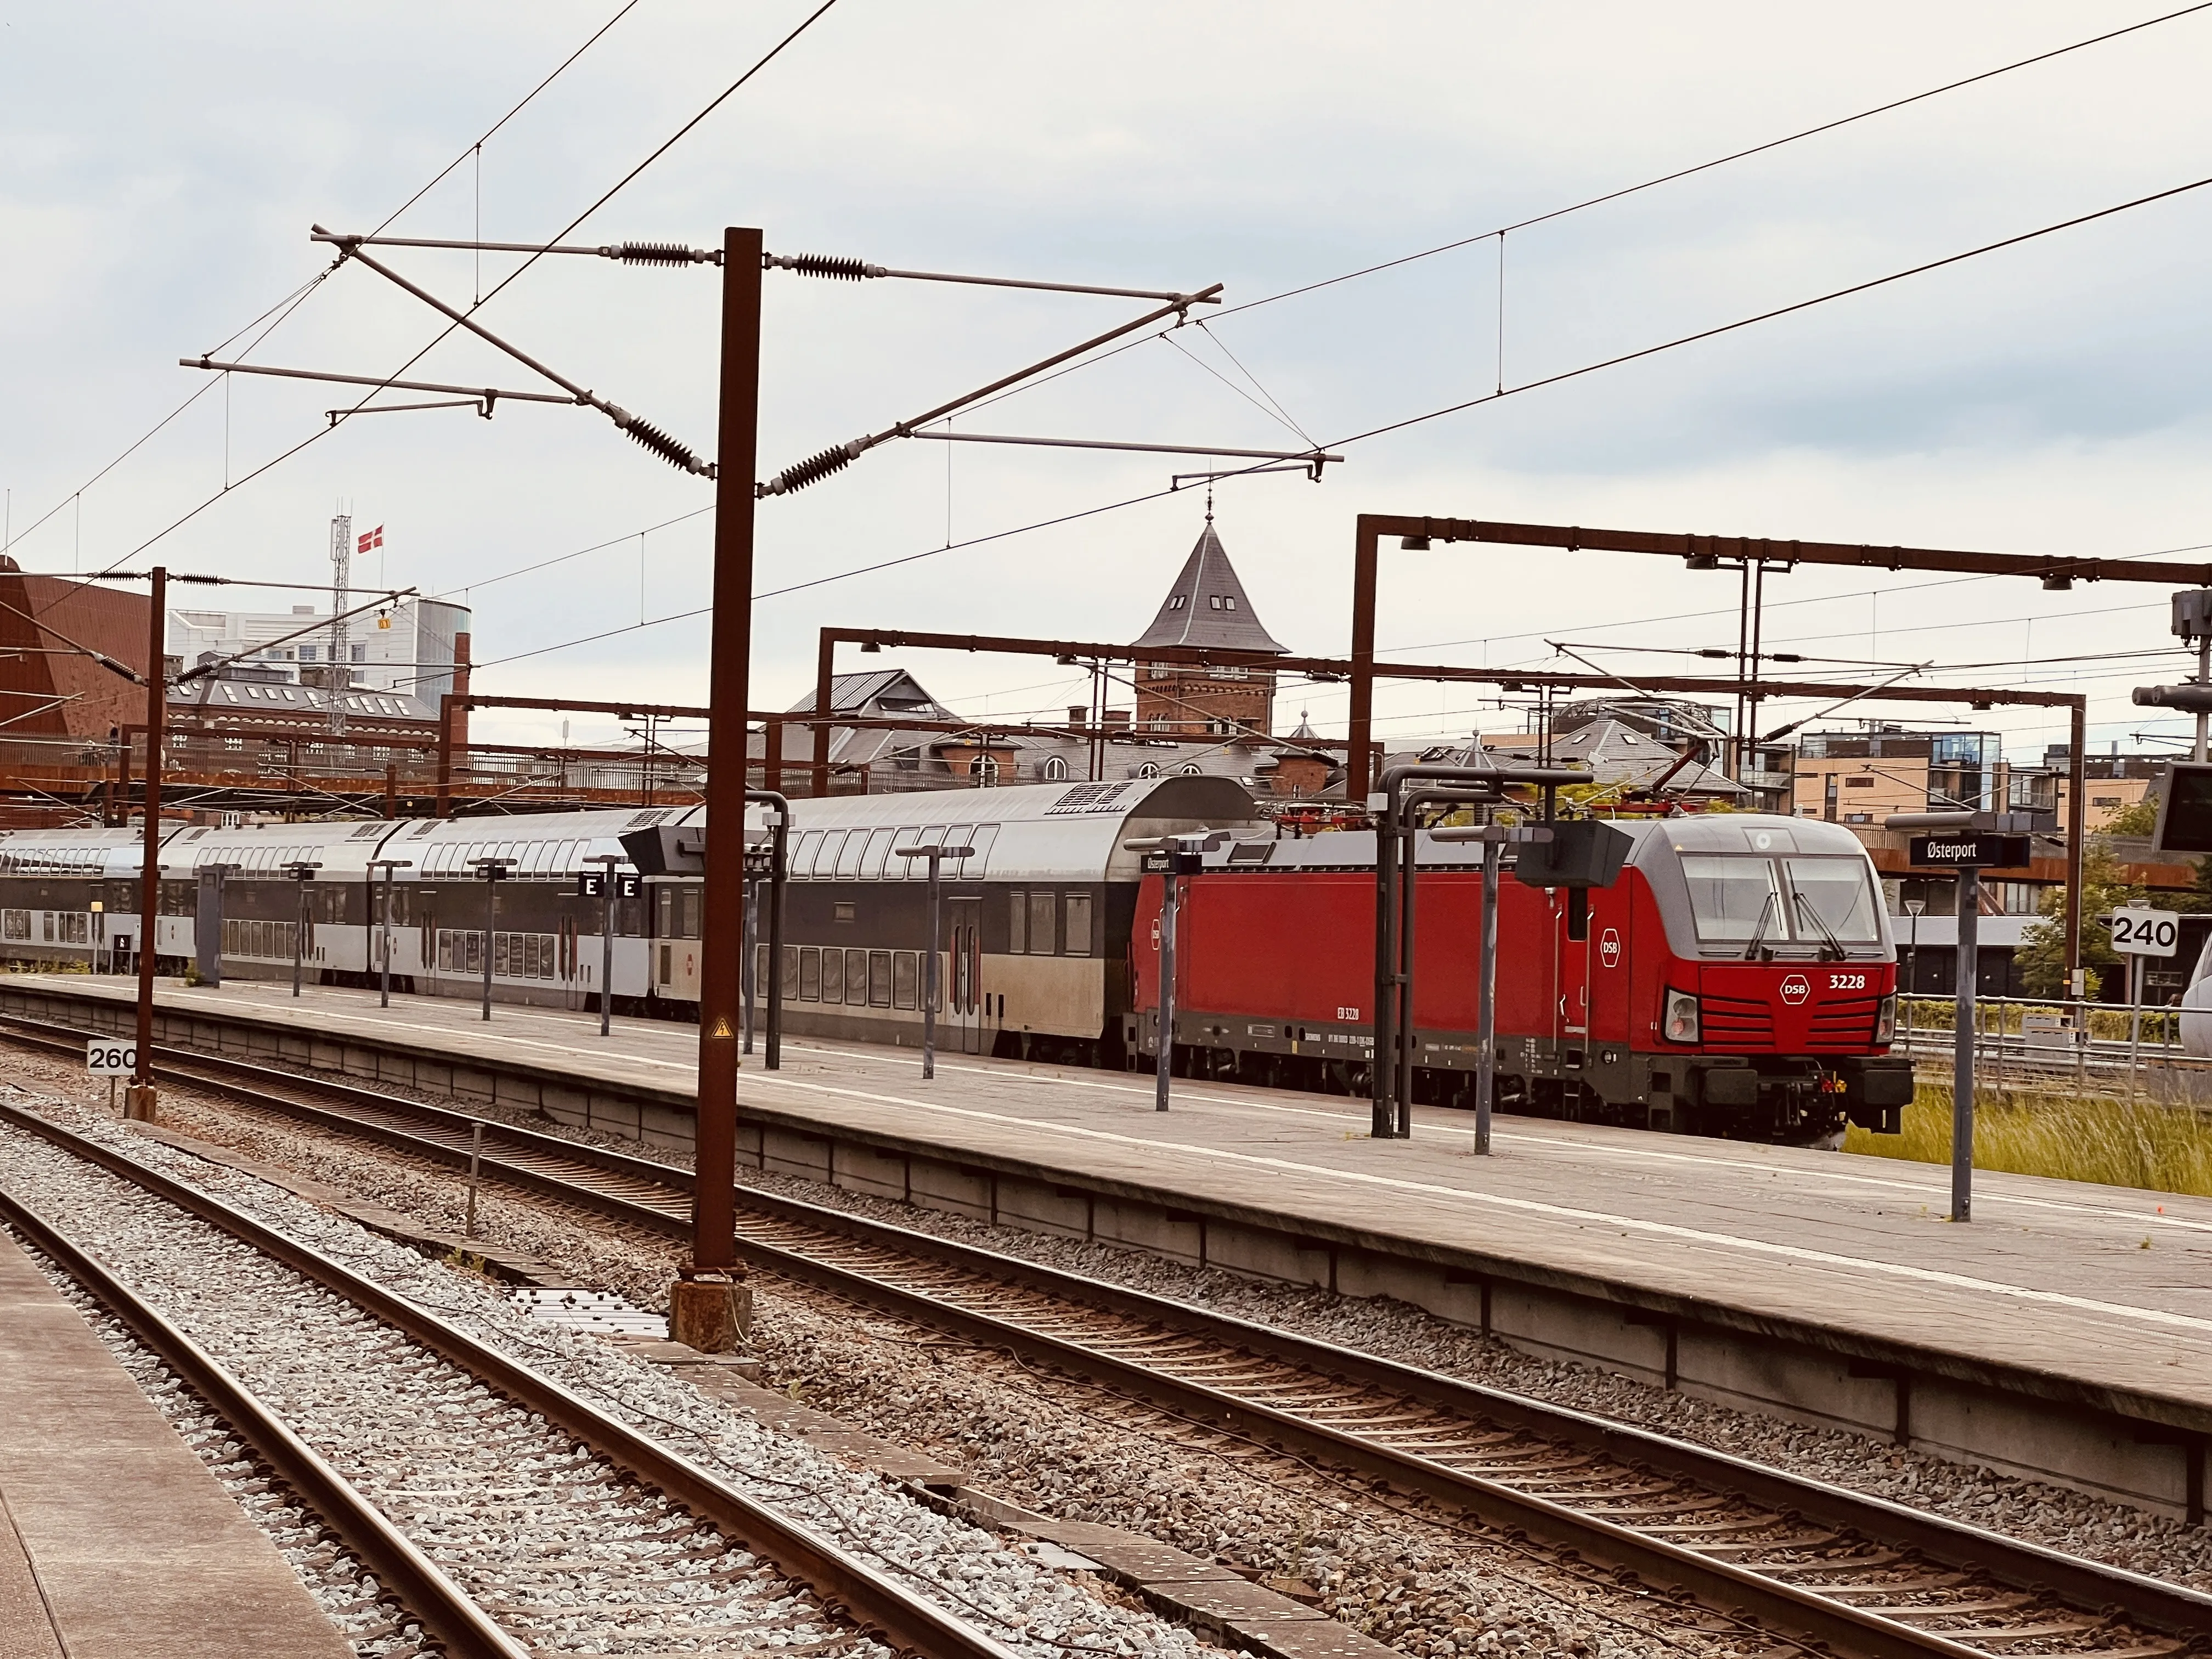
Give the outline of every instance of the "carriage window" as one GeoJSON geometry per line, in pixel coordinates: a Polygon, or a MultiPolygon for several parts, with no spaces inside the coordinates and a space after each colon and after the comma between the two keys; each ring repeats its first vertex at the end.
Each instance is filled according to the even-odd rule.
{"type": "Polygon", "coordinates": [[[890,1007],[893,1000],[893,981],[892,953],[887,951],[871,951],[868,954],[867,984],[867,1003],[872,1007],[890,1007]]]}
{"type": "Polygon", "coordinates": [[[897,830],[883,827],[871,832],[860,867],[860,879],[872,881],[884,879],[885,861],[897,830]]]}
{"type": "Polygon", "coordinates": [[[787,945],[781,946],[781,981],[780,995],[787,1000],[797,1000],[799,976],[799,951],[797,945],[787,945]]]}
{"type": "Polygon", "coordinates": [[[1070,893],[1066,900],[1066,953],[1071,955],[1089,955],[1091,951],[1092,923],[1092,896],[1070,893]]]}
{"type": "Polygon", "coordinates": [[[892,953],[892,1005],[899,1009],[915,1009],[917,1006],[916,990],[919,975],[919,953],[912,951],[900,951],[892,953]]]}
{"type": "Polygon", "coordinates": [[[1879,925],[1867,867],[1862,859],[1842,857],[1793,857],[1784,861],[1791,895],[1792,921],[1799,938],[1822,939],[1821,925],[1840,943],[1872,945],[1880,941],[1879,925]]]}
{"type": "Polygon", "coordinates": [[[699,885],[689,885],[681,889],[682,937],[696,939],[702,936],[702,907],[704,891],[699,885]]]}
{"type": "Polygon", "coordinates": [[[664,885],[655,888],[655,918],[654,933],[657,937],[674,937],[674,889],[664,885]]]}
{"type": "Polygon", "coordinates": [[[987,872],[989,853],[999,832],[999,826],[995,824],[978,825],[968,843],[974,848],[974,854],[958,866],[957,872],[962,878],[970,880],[981,879],[987,872]]]}
{"type": "Polygon", "coordinates": [[[1744,944],[1763,935],[1767,939],[1787,939],[1790,934],[1772,860],[1760,856],[1685,854],[1681,860],[1698,939],[1707,942],[1744,944]]]}
{"type": "Polygon", "coordinates": [[[823,831],[808,830],[801,833],[788,854],[787,873],[792,878],[805,879],[810,875],[814,855],[820,844],[823,831]]]}
{"type": "Polygon", "coordinates": [[[1019,955],[1027,951],[1026,939],[1027,895],[1024,890],[1016,889],[1009,893],[1008,933],[1008,951],[1019,955]]]}
{"type": "Polygon", "coordinates": [[[865,1006],[868,1000],[868,953],[866,950],[854,949],[843,951],[845,1000],[848,1004],[865,1006]]]}
{"type": "Polygon", "coordinates": [[[799,957],[798,996],[802,1001],[817,1001],[820,999],[821,981],[821,951],[817,946],[801,947],[799,957]]]}
{"type": "Polygon", "coordinates": [[[842,1003],[844,1000],[843,969],[844,953],[840,948],[826,948],[821,952],[820,986],[820,1000],[825,1003],[842,1003]]]}
{"type": "Polygon", "coordinates": [[[1058,895],[1051,891],[1031,891],[1028,896],[1027,916],[1028,950],[1030,954],[1056,955],[1058,948],[1058,895]]]}
{"type": "MultiPolygon", "coordinates": [[[[946,829],[938,839],[938,844],[949,847],[974,846],[974,827],[967,824],[957,824],[946,829]]],[[[962,868],[962,862],[947,860],[940,862],[940,880],[949,880],[957,877],[962,868]]],[[[922,860],[923,868],[918,872],[927,878],[927,860],[922,860]]]]}
{"type": "Polygon", "coordinates": [[[848,832],[844,830],[823,831],[824,838],[816,850],[811,870],[812,879],[829,879],[833,876],[839,854],[848,837],[848,832]]]}
{"type": "Polygon", "coordinates": [[[842,880],[856,879],[860,873],[863,854],[871,837],[868,832],[855,830],[849,832],[837,857],[835,872],[836,878],[842,880]]]}

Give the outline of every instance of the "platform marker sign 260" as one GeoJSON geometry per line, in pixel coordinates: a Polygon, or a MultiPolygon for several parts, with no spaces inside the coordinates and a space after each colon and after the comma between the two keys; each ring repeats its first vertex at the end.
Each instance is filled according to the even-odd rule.
{"type": "Polygon", "coordinates": [[[136,1042],[119,1039],[88,1039],[87,1059],[88,1073],[93,1076],[118,1077],[134,1075],[137,1066],[136,1042]]]}
{"type": "Polygon", "coordinates": [[[2142,956],[2170,957],[2177,954],[2179,916],[2174,912],[2137,908],[2121,908],[2111,912],[2109,921],[2112,945],[2116,951],[2142,956]]]}

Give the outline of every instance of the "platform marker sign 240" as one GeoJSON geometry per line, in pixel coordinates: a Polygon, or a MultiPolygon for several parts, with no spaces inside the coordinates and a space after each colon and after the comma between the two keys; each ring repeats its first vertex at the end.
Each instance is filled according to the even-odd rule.
{"type": "Polygon", "coordinates": [[[2177,954],[2179,916],[2175,912],[2136,908],[2121,908],[2111,912],[2109,921],[2112,945],[2116,951],[2135,955],[2168,957],[2177,954]]]}
{"type": "Polygon", "coordinates": [[[88,1075],[111,1077],[132,1076],[137,1069],[136,1043],[128,1040],[93,1038],[87,1042],[87,1066],[88,1075]]]}

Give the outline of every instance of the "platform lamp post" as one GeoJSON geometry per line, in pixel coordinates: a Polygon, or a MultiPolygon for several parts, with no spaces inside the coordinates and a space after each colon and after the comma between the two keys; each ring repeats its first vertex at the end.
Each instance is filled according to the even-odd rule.
{"type": "Polygon", "coordinates": [[[933,1079],[934,1074],[935,1012],[939,996],[939,950],[941,933],[941,863],[946,860],[963,860],[975,855],[973,846],[945,846],[941,842],[893,849],[898,857],[927,860],[927,945],[925,962],[923,996],[923,1079],[933,1079]]]}
{"type": "Polygon", "coordinates": [[[765,848],[755,849],[749,842],[746,855],[746,874],[755,884],[753,925],[757,930],[758,881],[765,877],[768,894],[767,953],[769,967],[766,999],[765,1070],[780,1070],[783,997],[782,962],[785,894],[787,882],[791,821],[790,802],[785,795],[771,789],[745,789],[745,803],[768,808],[774,813],[765,848]],[[756,869],[757,858],[765,853],[765,868],[756,869]]]}
{"type": "Polygon", "coordinates": [[[1917,991],[1917,937],[1918,920],[1927,907],[1925,899],[1906,899],[1902,902],[1902,906],[1910,920],[1906,979],[1911,990],[1917,991]]]}
{"type": "Polygon", "coordinates": [[[308,892],[317,871],[323,867],[319,861],[294,860],[283,866],[285,874],[299,885],[293,955],[292,995],[295,1000],[301,996],[305,945],[310,925],[308,892]]]}
{"type": "Polygon", "coordinates": [[[1478,991],[1475,1154],[1490,1155],[1496,1062],[1495,1020],[1502,852],[1506,844],[1532,844],[1552,840],[1552,829],[1542,825],[1513,826],[1490,824],[1476,827],[1444,827],[1431,833],[1438,842],[1480,842],[1483,858],[1478,991]]]}
{"type": "MultiPolygon", "coordinates": [[[[774,880],[777,862],[775,832],[770,831],[769,839],[747,844],[745,857],[745,888],[740,980],[742,1006],[741,1054],[750,1054],[755,1051],[757,1011],[763,992],[760,972],[760,914],[763,884],[769,885],[773,902],[781,896],[774,880]]],[[[769,953],[771,978],[780,972],[780,951],[771,948],[769,953]]],[[[771,1069],[778,1069],[774,1062],[780,1033],[780,1029],[770,1036],[771,1069]]],[[[770,927],[780,945],[780,929],[770,927]]]]}
{"type": "Polygon", "coordinates": [[[599,1033],[603,1037],[610,1035],[614,960],[615,906],[617,897],[632,896],[618,890],[624,884],[617,874],[617,867],[628,860],[623,854],[604,854],[588,857],[583,862],[600,866],[599,875],[584,877],[585,896],[590,896],[590,886],[595,880],[601,903],[602,957],[599,995],[599,1033]]]}
{"type": "Polygon", "coordinates": [[[1229,840],[1227,831],[1201,830],[1165,836],[1133,838],[1122,843],[1124,849],[1146,855],[1146,867],[1164,874],[1163,902],[1158,921],[1160,952],[1158,1030],[1157,1037],[1155,1108],[1159,1113],[1170,1110],[1176,1010],[1176,955],[1180,927],[1180,886],[1182,878],[1202,872],[1205,854],[1229,840]]]}
{"type": "Polygon", "coordinates": [[[390,1006],[391,972],[391,929],[395,874],[398,868],[412,867],[414,861],[410,860],[376,860],[369,861],[368,867],[373,871],[380,870],[384,872],[380,922],[380,1007],[388,1009],[390,1006]]]}
{"type": "Polygon", "coordinates": [[[496,883],[508,878],[519,860],[510,858],[485,857],[471,860],[480,879],[484,882],[487,897],[483,952],[483,971],[482,991],[481,1019],[487,1023],[490,1020],[496,914],[496,883]]]}

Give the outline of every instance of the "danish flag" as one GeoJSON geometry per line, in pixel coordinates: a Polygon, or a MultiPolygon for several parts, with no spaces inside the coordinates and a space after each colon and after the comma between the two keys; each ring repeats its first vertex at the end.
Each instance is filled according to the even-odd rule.
{"type": "Polygon", "coordinates": [[[384,539],[383,526],[380,526],[371,531],[360,534],[357,539],[357,553],[362,554],[383,545],[384,539]]]}

